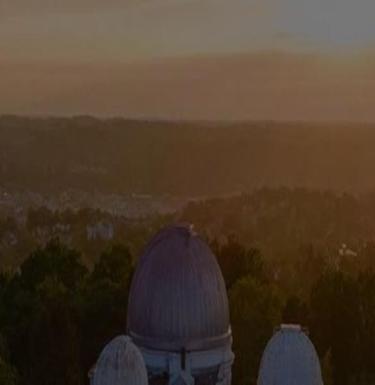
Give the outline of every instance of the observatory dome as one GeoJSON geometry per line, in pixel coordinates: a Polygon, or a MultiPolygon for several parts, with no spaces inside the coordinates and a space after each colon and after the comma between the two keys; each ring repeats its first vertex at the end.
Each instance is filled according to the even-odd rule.
{"type": "Polygon", "coordinates": [[[123,336],[119,336],[110,342],[104,349],[100,356],[92,375],[91,385],[147,385],[148,383],[147,371],[145,365],[142,354],[138,349],[131,341],[129,337],[123,336]]]}
{"type": "Polygon", "coordinates": [[[269,342],[263,355],[258,380],[258,385],[322,385],[321,369],[318,356],[312,343],[308,337],[299,325],[282,325],[277,333],[276,332],[269,342]]]}
{"type": "Polygon", "coordinates": [[[178,225],[167,227],[158,233],[150,242],[138,262],[131,286],[128,311],[128,331],[134,342],[142,351],[149,373],[150,383],[181,384],[216,384],[221,377],[220,384],[229,384],[230,370],[233,359],[231,348],[232,342],[227,294],[224,279],[215,257],[209,247],[194,231],[190,225],[178,225]],[[161,381],[161,378],[167,378],[166,382],[161,381]],[[155,376],[160,380],[152,380],[155,376]]]}
{"type": "Polygon", "coordinates": [[[205,242],[189,226],[172,226],[161,231],[150,243],[141,257],[132,283],[129,302],[128,319],[128,328],[131,335],[138,344],[146,347],[178,350],[185,348],[189,350],[210,348],[215,345],[227,342],[230,337],[230,326],[227,293],[223,277],[215,257],[205,242]]]}

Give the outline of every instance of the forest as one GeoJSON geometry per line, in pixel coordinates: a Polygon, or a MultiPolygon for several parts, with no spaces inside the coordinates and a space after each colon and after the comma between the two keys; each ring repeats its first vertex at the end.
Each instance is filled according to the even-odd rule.
{"type": "Polygon", "coordinates": [[[86,116],[67,118],[31,118],[11,116],[0,116],[0,180],[2,185],[11,191],[18,190],[54,192],[69,188],[92,192],[149,194],[156,195],[181,195],[191,197],[217,196],[249,191],[262,187],[301,187],[358,193],[375,190],[375,183],[372,167],[375,161],[375,132],[371,124],[278,123],[274,122],[240,122],[226,123],[214,122],[142,121],[119,119],[98,119],[86,116]]]}
{"type": "MultiPolygon", "coordinates": [[[[255,385],[261,355],[274,330],[281,322],[302,324],[307,327],[321,359],[325,384],[340,385],[375,385],[375,368],[373,364],[375,353],[375,284],[374,201],[370,195],[360,198],[352,195],[284,188],[280,189],[264,189],[237,196],[194,201],[173,216],[146,219],[134,226],[128,222],[125,230],[111,241],[96,244],[98,255],[90,259],[91,248],[81,239],[60,239],[57,234],[51,234],[51,239],[39,245],[33,243],[21,251],[26,254],[18,259],[18,265],[2,269],[0,280],[0,383],[6,385],[79,385],[88,383],[87,374],[104,345],[113,337],[126,331],[127,300],[130,282],[139,253],[154,232],[163,225],[175,221],[188,221],[193,223],[212,248],[222,269],[228,291],[236,358],[233,373],[233,385],[255,385]]],[[[50,225],[66,217],[62,213],[43,211],[29,213],[28,227],[39,226],[45,221],[50,225]]],[[[88,210],[69,217],[76,222],[89,214],[88,210]]]]}

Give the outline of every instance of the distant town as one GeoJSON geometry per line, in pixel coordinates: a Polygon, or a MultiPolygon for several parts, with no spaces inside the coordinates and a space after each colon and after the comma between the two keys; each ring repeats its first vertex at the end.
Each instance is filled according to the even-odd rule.
{"type": "Polygon", "coordinates": [[[186,198],[167,196],[154,196],[146,194],[107,194],[99,192],[90,192],[79,190],[66,190],[59,193],[44,193],[29,191],[10,191],[5,188],[0,186],[0,213],[14,217],[20,222],[24,222],[26,213],[29,208],[45,207],[52,211],[59,210],[79,210],[85,208],[93,208],[110,214],[116,216],[120,216],[134,219],[147,217],[153,214],[170,214],[181,208],[190,200],[186,198]]]}

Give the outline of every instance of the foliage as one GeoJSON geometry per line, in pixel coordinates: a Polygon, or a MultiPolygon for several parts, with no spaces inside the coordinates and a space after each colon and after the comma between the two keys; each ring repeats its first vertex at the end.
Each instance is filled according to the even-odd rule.
{"type": "Polygon", "coordinates": [[[17,385],[17,375],[15,369],[8,364],[0,357],[0,384],[5,385],[17,385]]]}
{"type": "Polygon", "coordinates": [[[83,312],[82,323],[82,339],[83,349],[86,353],[83,357],[83,366],[87,372],[95,362],[102,348],[110,340],[117,335],[125,333],[128,295],[131,277],[133,272],[132,257],[128,249],[122,245],[114,245],[102,254],[93,271],[86,281],[82,291],[83,299],[82,308],[83,312]]]}
{"type": "Polygon", "coordinates": [[[332,368],[332,379],[334,385],[349,385],[362,382],[365,377],[371,383],[370,379],[374,377],[373,359],[375,352],[375,313],[374,309],[375,301],[375,275],[368,273],[352,276],[340,271],[328,271],[323,274],[314,287],[311,294],[310,313],[311,317],[310,324],[312,336],[321,355],[323,358],[329,351],[332,368]]]}
{"type": "MultiPolygon", "coordinates": [[[[373,238],[375,205],[374,197],[368,199],[303,190],[258,190],[241,196],[191,203],[181,215],[182,219],[196,222],[198,229],[204,229],[221,268],[228,290],[236,358],[233,373],[233,385],[255,385],[261,353],[279,322],[302,324],[307,327],[321,359],[325,383],[329,385],[373,385],[375,377],[375,295],[375,249],[373,238]]],[[[13,249],[20,262],[16,269],[5,269],[0,274],[0,358],[0,383],[23,385],[80,385],[87,382],[87,373],[96,360],[101,349],[112,337],[126,331],[127,304],[129,287],[134,267],[135,258],[144,242],[166,221],[165,217],[135,222],[116,219],[121,239],[127,239],[127,246],[117,243],[118,239],[102,242],[88,242],[84,235],[87,224],[105,218],[102,212],[85,209],[77,213],[30,210],[24,236],[25,246],[13,249]],[[54,226],[60,223],[71,226],[72,242],[63,243],[57,237],[37,248],[32,237],[37,228],[54,226]],[[33,252],[26,252],[33,245],[33,252]]],[[[21,231],[21,226],[6,220],[2,231],[21,231]]]]}
{"type": "Polygon", "coordinates": [[[318,189],[332,189],[340,191],[366,191],[374,188],[373,170],[375,134],[373,125],[300,123],[254,122],[229,123],[141,121],[121,119],[97,119],[90,117],[58,118],[26,118],[4,115],[0,120],[0,154],[1,158],[0,179],[3,184],[23,190],[59,192],[67,186],[86,191],[104,191],[108,193],[140,193],[194,196],[222,195],[238,191],[249,191],[258,186],[308,186],[318,189]]]}
{"type": "Polygon", "coordinates": [[[249,249],[243,246],[232,234],[223,245],[219,245],[216,240],[212,244],[212,248],[216,255],[223,274],[228,290],[232,287],[240,277],[250,275],[261,281],[267,280],[263,260],[259,250],[252,248],[249,249]]]}
{"type": "Polygon", "coordinates": [[[265,347],[268,340],[272,334],[274,327],[280,323],[281,300],[278,291],[273,287],[267,284],[261,283],[249,275],[237,281],[230,291],[230,305],[234,342],[234,352],[236,357],[233,376],[234,384],[250,385],[254,383],[257,376],[261,355],[265,347]]]}
{"type": "MultiPolygon", "coordinates": [[[[120,245],[113,246],[103,254],[91,273],[82,264],[79,253],[63,245],[57,240],[53,240],[45,248],[37,248],[21,266],[19,272],[10,277],[4,274],[0,280],[0,329],[4,330],[9,346],[9,360],[18,368],[20,384],[51,385],[79,385],[85,382],[89,368],[95,361],[105,342],[115,335],[124,332],[126,321],[126,311],[127,293],[132,272],[132,258],[127,248],[120,245]]],[[[13,385],[13,370],[2,361],[0,375],[9,377],[8,382],[13,385]]]]}

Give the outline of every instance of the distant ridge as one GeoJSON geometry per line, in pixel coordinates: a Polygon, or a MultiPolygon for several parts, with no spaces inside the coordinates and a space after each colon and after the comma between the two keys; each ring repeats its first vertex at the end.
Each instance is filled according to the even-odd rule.
{"type": "Polygon", "coordinates": [[[117,118],[101,119],[88,116],[78,116],[70,118],[48,117],[33,118],[7,115],[0,117],[0,185],[10,189],[18,189],[52,191],[73,188],[89,191],[182,195],[187,196],[228,194],[234,191],[249,191],[258,187],[301,187],[356,192],[369,191],[375,189],[375,176],[372,169],[375,162],[375,124],[331,123],[279,123],[270,121],[248,122],[222,122],[158,121],[117,118]]]}

